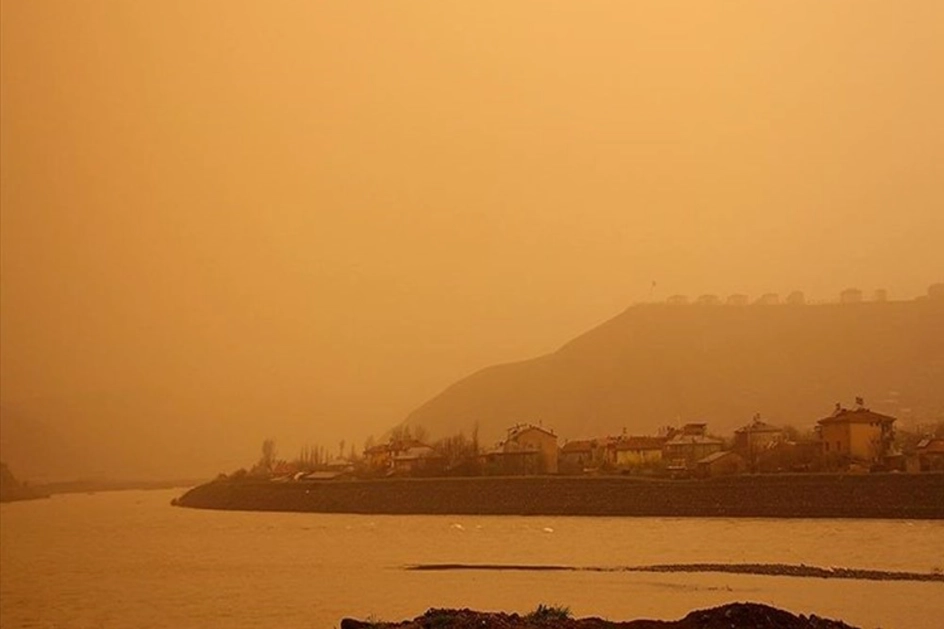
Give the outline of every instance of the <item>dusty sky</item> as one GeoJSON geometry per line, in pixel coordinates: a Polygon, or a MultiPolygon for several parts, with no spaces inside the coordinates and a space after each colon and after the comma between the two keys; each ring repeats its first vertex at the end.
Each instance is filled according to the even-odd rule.
{"type": "Polygon", "coordinates": [[[634,303],[673,294],[804,291],[814,299],[832,298],[842,287],[887,288],[892,298],[911,298],[942,277],[944,246],[944,2],[923,2],[594,2],[134,2],[2,0],[2,340],[0,393],[5,407],[34,408],[49,421],[96,424],[120,445],[145,422],[161,448],[185,434],[203,447],[222,434],[255,452],[260,437],[273,434],[291,449],[305,440],[332,442],[378,434],[449,383],[480,366],[542,354],[634,303]]]}

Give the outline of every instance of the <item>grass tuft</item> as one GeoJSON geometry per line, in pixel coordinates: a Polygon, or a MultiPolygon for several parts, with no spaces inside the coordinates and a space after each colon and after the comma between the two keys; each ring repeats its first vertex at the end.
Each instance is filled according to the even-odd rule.
{"type": "Polygon", "coordinates": [[[563,606],[550,606],[542,604],[538,605],[536,609],[527,615],[528,620],[535,622],[566,620],[571,618],[571,611],[569,607],[563,606]]]}

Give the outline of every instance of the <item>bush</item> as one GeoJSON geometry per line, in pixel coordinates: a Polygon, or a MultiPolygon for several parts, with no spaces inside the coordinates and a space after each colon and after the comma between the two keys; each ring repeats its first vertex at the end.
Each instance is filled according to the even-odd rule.
{"type": "Polygon", "coordinates": [[[532,612],[527,615],[528,621],[539,622],[565,620],[571,618],[571,612],[569,607],[561,606],[547,606],[542,603],[532,612]]]}

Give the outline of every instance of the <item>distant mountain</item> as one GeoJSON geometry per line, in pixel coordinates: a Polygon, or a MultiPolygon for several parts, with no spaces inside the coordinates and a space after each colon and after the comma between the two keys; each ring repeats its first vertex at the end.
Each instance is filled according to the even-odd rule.
{"type": "Polygon", "coordinates": [[[90,456],[82,448],[76,448],[69,438],[63,436],[59,430],[19,409],[4,405],[0,410],[0,455],[23,478],[34,480],[64,479],[72,477],[77,469],[85,470],[88,466],[90,456]]]}
{"type": "Polygon", "coordinates": [[[483,443],[499,438],[509,424],[526,421],[552,428],[563,438],[615,434],[624,428],[631,433],[651,433],[661,426],[696,420],[707,421],[712,432],[729,433],[759,412],[768,421],[808,427],[831,412],[837,400],[851,406],[856,396],[864,396],[867,406],[901,417],[904,422],[944,419],[944,300],[926,299],[916,301],[818,305],[723,306],[719,305],[637,305],[548,355],[521,362],[489,367],[456,383],[411,413],[405,423],[424,427],[435,437],[478,426],[483,443]]]}
{"type": "Polygon", "coordinates": [[[5,463],[0,462],[0,502],[8,502],[33,499],[47,497],[46,494],[18,481],[9,469],[5,463]]]}

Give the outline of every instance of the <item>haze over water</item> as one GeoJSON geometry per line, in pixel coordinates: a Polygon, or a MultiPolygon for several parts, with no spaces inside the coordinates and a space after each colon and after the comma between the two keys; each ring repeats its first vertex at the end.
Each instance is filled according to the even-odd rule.
{"type": "MultiPolygon", "coordinates": [[[[810,302],[830,301],[849,286],[908,302],[944,278],[944,4],[939,0],[742,2],[685,0],[407,1],[0,0],[0,457],[22,481],[208,478],[254,465],[264,439],[273,438],[285,460],[316,443],[332,456],[357,453],[460,379],[496,364],[541,357],[637,303],[664,302],[669,295],[805,293],[810,302]]],[[[703,561],[785,563],[928,572],[942,567],[943,527],[939,522],[376,516],[220,512],[171,509],[169,491],[63,495],[0,507],[0,626],[14,628],[330,627],[342,616],[400,619],[439,605],[527,612],[540,603],[567,605],[578,615],[680,617],[695,607],[748,599],[839,618],[868,627],[931,629],[942,615],[942,584],[698,574],[407,572],[405,564],[478,562],[602,566],[703,561]]],[[[867,359],[843,366],[825,399],[893,400],[914,413],[914,423],[940,420],[941,338],[894,316],[898,332],[855,341],[867,359]],[[902,373],[918,374],[892,386],[875,366],[902,373]]],[[[798,328],[789,350],[724,352],[736,369],[726,372],[695,356],[706,377],[674,383],[676,361],[664,352],[633,369],[662,378],[645,389],[701,411],[700,390],[752,399],[739,370],[755,371],[748,356],[771,356],[784,373],[752,386],[790,396],[807,394],[798,382],[781,356],[813,356],[823,337],[834,339],[840,358],[858,326],[798,328]]],[[[630,418],[603,392],[598,415],[576,397],[572,407],[589,418],[565,438],[626,433],[703,418],[662,411],[630,418]]],[[[573,379],[627,390],[617,378],[605,383],[597,354],[589,353],[573,379]]],[[[535,390],[529,369],[519,381],[496,381],[494,390],[535,390]]],[[[697,337],[693,347],[730,349],[722,333],[697,337]]]]}
{"type": "Polygon", "coordinates": [[[936,0],[893,2],[495,2],[362,4],[346,2],[85,2],[6,0],[2,1],[0,144],[2,169],[0,414],[9,434],[19,424],[45,457],[27,476],[61,479],[71,474],[125,478],[189,478],[233,470],[253,459],[263,438],[274,437],[287,455],[310,441],[332,446],[378,436],[445,387],[479,368],[545,354],[636,302],[687,295],[805,291],[811,299],[834,299],[843,288],[887,289],[890,299],[911,299],[942,278],[944,215],[944,5],[936,0]]]}
{"type": "Polygon", "coordinates": [[[409,572],[402,567],[422,563],[504,563],[609,567],[661,563],[786,563],[927,573],[941,566],[942,521],[902,521],[601,518],[561,517],[386,516],[225,512],[168,508],[175,491],[127,491],[53,497],[49,500],[1,506],[0,550],[4,576],[0,582],[0,624],[6,629],[34,627],[139,628],[335,627],[342,616],[396,620],[416,616],[430,607],[458,607],[527,612],[541,603],[568,605],[577,616],[596,615],[616,620],[643,617],[677,619],[694,608],[748,600],[841,619],[866,628],[938,629],[944,594],[943,583],[885,582],[734,575],[560,572],[409,572]]]}

